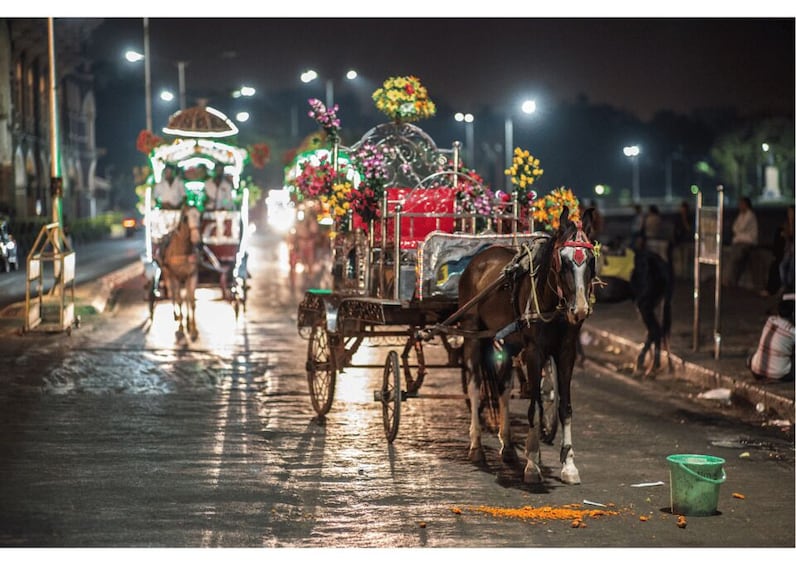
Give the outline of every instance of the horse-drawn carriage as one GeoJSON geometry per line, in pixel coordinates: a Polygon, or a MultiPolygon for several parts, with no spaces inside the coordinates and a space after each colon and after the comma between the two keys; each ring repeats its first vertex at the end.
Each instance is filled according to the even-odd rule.
{"type": "MultiPolygon", "coordinates": [[[[185,300],[188,304],[189,326],[193,317],[193,291],[199,287],[219,289],[223,299],[231,303],[237,317],[246,307],[248,282],[249,190],[241,181],[241,173],[248,157],[246,149],[219,141],[220,133],[176,125],[182,113],[182,119],[213,109],[198,107],[174,115],[165,131],[177,134],[171,142],[157,145],[149,154],[153,182],[144,188],[143,207],[145,231],[145,251],[142,257],[148,281],[147,290],[150,318],[159,299],[170,298],[179,310],[183,303],[177,284],[171,285],[167,275],[176,269],[168,267],[173,262],[192,274],[182,280],[182,287],[188,286],[185,300]],[[171,205],[157,194],[167,170],[174,171],[178,195],[171,205]],[[214,201],[208,193],[208,184],[216,181],[230,184],[230,197],[222,203],[214,201]],[[184,247],[182,252],[170,251],[177,245],[184,247]]],[[[217,120],[233,125],[225,117],[217,120]]]]}
{"type": "MultiPolygon", "coordinates": [[[[510,198],[490,198],[488,210],[473,205],[472,195],[491,195],[478,176],[461,167],[458,142],[449,150],[440,149],[424,131],[411,124],[394,122],[376,126],[346,152],[351,155],[376,150],[385,156],[385,175],[378,213],[362,219],[350,209],[334,219],[332,288],[307,290],[298,308],[298,330],[308,341],[306,367],[311,403],[321,419],[331,410],[338,373],[347,368],[376,368],[384,370],[380,388],[374,391],[374,400],[381,405],[386,439],[392,443],[397,436],[402,402],[415,398],[430,398],[420,393],[428,369],[459,369],[464,395],[471,410],[470,455],[475,460],[482,456],[478,418],[482,405],[501,406],[500,435],[503,457],[509,458],[508,402],[513,374],[520,379],[521,396],[536,402],[535,421],[543,441],[552,442],[559,418],[563,421],[562,476],[566,482],[579,482],[571,448],[569,382],[574,360],[574,342],[582,320],[590,311],[589,296],[594,252],[582,225],[561,217],[562,225],[553,232],[535,231],[533,217],[523,214],[516,193],[510,198]],[[383,365],[354,364],[355,355],[362,344],[394,343],[397,338],[403,349],[387,351],[383,365]],[[434,365],[425,362],[424,344],[430,342],[443,346],[448,361],[434,365]],[[522,348],[522,336],[529,332],[542,332],[531,347],[522,348]],[[487,364],[500,373],[500,386],[482,370],[487,364]],[[485,304],[499,313],[507,309],[508,318],[483,312],[485,304]],[[501,258],[493,257],[496,248],[501,258]]],[[[541,480],[538,438],[526,444],[526,481],[541,480]]],[[[343,173],[356,187],[357,171],[343,173]]]]}

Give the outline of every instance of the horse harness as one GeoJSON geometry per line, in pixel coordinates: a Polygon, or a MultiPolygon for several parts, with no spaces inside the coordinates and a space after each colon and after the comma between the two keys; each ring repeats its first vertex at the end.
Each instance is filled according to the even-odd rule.
{"type": "Polygon", "coordinates": [[[561,244],[554,244],[552,259],[552,271],[556,279],[555,288],[547,279],[547,285],[558,295],[558,303],[552,312],[542,312],[539,305],[537,283],[539,271],[539,264],[534,265],[534,259],[546,240],[553,236],[545,233],[534,239],[531,245],[523,243],[521,249],[504,269],[505,288],[509,286],[516,319],[495,333],[494,340],[496,347],[500,347],[509,335],[530,327],[532,323],[539,321],[546,323],[550,322],[566,308],[566,302],[560,282],[561,252],[564,248],[574,248],[573,261],[579,266],[589,259],[584,249],[593,251],[594,247],[583,230],[581,223],[576,222],[577,231],[574,237],[561,244]],[[526,274],[530,277],[531,290],[526,301],[524,311],[520,311],[519,296],[522,278],[526,274]]]}
{"type": "Polygon", "coordinates": [[[579,265],[589,259],[584,249],[595,250],[582,228],[581,223],[577,222],[577,231],[574,238],[554,247],[553,254],[553,270],[557,281],[554,290],[559,298],[556,308],[553,312],[541,312],[538,301],[537,283],[539,264],[534,265],[534,259],[541,248],[552,236],[542,232],[536,233],[531,243],[523,243],[520,249],[511,261],[504,267],[500,276],[491,284],[453,314],[444,322],[436,325],[430,330],[418,330],[417,339],[428,340],[440,333],[444,333],[477,339],[491,337],[496,348],[500,349],[506,337],[531,325],[535,321],[550,322],[566,308],[566,302],[560,284],[559,274],[561,266],[560,252],[564,248],[575,248],[573,259],[579,265]],[[473,331],[455,329],[451,327],[467,310],[479,302],[487,294],[500,287],[509,288],[516,319],[493,335],[489,330],[473,331]],[[527,274],[530,278],[531,289],[523,312],[519,307],[519,295],[522,277],[527,274]]]}

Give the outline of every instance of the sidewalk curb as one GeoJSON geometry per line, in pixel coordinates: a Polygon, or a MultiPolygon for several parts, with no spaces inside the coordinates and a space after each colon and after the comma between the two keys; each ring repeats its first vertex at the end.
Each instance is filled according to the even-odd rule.
{"type": "Polygon", "coordinates": [[[108,302],[115,288],[136,277],[144,273],[144,267],[142,262],[136,262],[110,273],[94,281],[77,285],[75,291],[77,301],[79,296],[85,298],[86,303],[90,304],[99,314],[106,310],[108,302]]]}
{"type": "MultiPolygon", "coordinates": [[[[144,265],[140,262],[135,262],[111,272],[95,280],[81,283],[75,285],[75,304],[91,306],[98,313],[105,312],[113,292],[117,287],[136,277],[144,274],[144,265]]],[[[21,301],[9,304],[0,310],[0,335],[13,334],[18,334],[21,330],[25,317],[25,299],[21,301]]]]}
{"type": "MultiPolygon", "coordinates": [[[[753,406],[761,404],[767,409],[775,413],[779,418],[786,419],[792,423],[796,420],[794,416],[794,401],[790,399],[769,391],[753,382],[742,380],[722,374],[716,371],[685,360],[674,354],[670,354],[671,359],[677,373],[677,378],[689,381],[707,390],[717,388],[727,388],[731,390],[733,395],[744,399],[753,406]]],[[[643,345],[607,331],[598,329],[588,324],[583,324],[583,332],[589,334],[598,341],[621,349],[623,356],[631,355],[633,360],[638,355],[643,345]]],[[[662,353],[661,363],[665,363],[665,353],[662,353]]]]}

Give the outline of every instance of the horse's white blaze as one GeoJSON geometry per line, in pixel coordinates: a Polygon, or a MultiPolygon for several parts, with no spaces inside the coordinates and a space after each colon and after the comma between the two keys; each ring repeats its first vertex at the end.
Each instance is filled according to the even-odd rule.
{"type": "Polygon", "coordinates": [[[588,286],[590,281],[587,280],[588,270],[588,258],[582,258],[579,262],[574,259],[577,252],[582,257],[584,253],[582,248],[574,247],[567,247],[560,251],[561,255],[570,261],[572,265],[575,285],[575,301],[574,305],[570,305],[570,312],[574,318],[575,323],[583,320],[591,314],[591,305],[588,296],[588,286]]]}

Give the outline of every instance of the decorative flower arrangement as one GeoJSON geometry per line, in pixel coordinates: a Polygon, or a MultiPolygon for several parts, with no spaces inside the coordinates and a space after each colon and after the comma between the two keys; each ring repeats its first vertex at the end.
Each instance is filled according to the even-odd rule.
{"type": "Polygon", "coordinates": [[[353,187],[349,181],[341,180],[332,184],[331,191],[327,194],[320,194],[319,199],[323,208],[328,210],[329,214],[336,218],[341,219],[345,217],[352,206],[351,199],[353,187]]]}
{"type": "Polygon", "coordinates": [[[568,207],[569,213],[569,219],[572,221],[579,221],[579,203],[577,198],[570,189],[562,187],[553,190],[551,193],[532,202],[533,221],[542,223],[548,231],[556,230],[559,226],[559,219],[564,206],[568,207]]]}
{"type": "Polygon", "coordinates": [[[148,156],[154,149],[154,148],[163,143],[163,139],[148,130],[141,130],[137,137],[136,144],[137,150],[148,156]]]}
{"type": "Polygon", "coordinates": [[[495,194],[486,184],[484,179],[474,170],[463,169],[461,171],[473,179],[459,178],[457,182],[457,190],[456,197],[461,207],[464,212],[476,214],[480,216],[487,216],[491,215],[495,198],[495,194]]]}
{"type": "Polygon", "coordinates": [[[331,193],[335,175],[331,162],[324,155],[317,166],[308,161],[302,164],[301,169],[301,173],[295,179],[296,194],[298,200],[309,199],[320,199],[321,196],[329,196],[331,193]]]}
{"type": "Polygon", "coordinates": [[[412,75],[392,77],[385,80],[382,87],[373,92],[372,96],[377,108],[392,120],[403,122],[413,122],[434,116],[436,112],[436,105],[429,99],[427,91],[418,78],[412,75]]]}
{"type": "Polygon", "coordinates": [[[339,136],[339,131],[341,123],[336,114],[339,108],[336,103],[330,110],[318,99],[314,98],[308,100],[311,109],[308,113],[309,117],[314,119],[330,137],[335,138],[339,136]]]}
{"type": "Polygon", "coordinates": [[[365,143],[357,151],[353,156],[353,163],[360,175],[360,183],[354,190],[352,187],[351,200],[354,210],[366,222],[379,217],[381,208],[380,204],[383,197],[385,185],[389,175],[387,167],[387,158],[389,151],[386,147],[365,143]]]}
{"type": "Polygon", "coordinates": [[[255,168],[262,169],[267,164],[270,159],[270,147],[265,143],[260,143],[252,145],[248,149],[248,153],[252,164],[255,168]]]}
{"type": "Polygon", "coordinates": [[[511,182],[518,195],[518,200],[521,207],[526,208],[537,197],[536,192],[530,188],[544,172],[540,167],[539,159],[536,158],[527,151],[518,147],[514,149],[512,166],[505,170],[505,174],[511,177],[511,182]]]}

